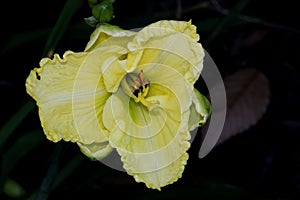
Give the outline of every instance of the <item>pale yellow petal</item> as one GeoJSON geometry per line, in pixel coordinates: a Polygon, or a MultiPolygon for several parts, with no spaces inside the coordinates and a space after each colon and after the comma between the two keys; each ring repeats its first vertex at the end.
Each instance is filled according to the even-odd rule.
{"type": "Polygon", "coordinates": [[[87,53],[75,53],[68,51],[64,54],[62,60],[56,53],[53,59],[45,58],[41,60],[40,65],[41,68],[36,68],[30,72],[30,74],[26,81],[26,90],[36,101],[39,108],[39,114],[42,126],[48,139],[56,142],[62,139],[68,141],[76,142],[81,140],[74,124],[72,106],[72,92],[75,79],[78,70],[80,66],[84,61],[88,55],[87,53]]]}
{"type": "Polygon", "coordinates": [[[100,160],[105,157],[111,153],[113,149],[110,145],[108,141],[100,143],[83,144],[78,142],[79,143],[77,143],[80,148],[81,152],[85,155],[93,160],[100,160]]]}
{"type": "Polygon", "coordinates": [[[175,182],[180,178],[182,177],[182,174],[187,163],[188,157],[189,157],[187,153],[184,153],[180,158],[171,163],[167,166],[156,171],[149,172],[145,173],[133,173],[129,172],[129,174],[133,176],[137,182],[141,182],[145,183],[148,188],[156,189],[161,191],[161,187],[163,187],[169,184],[171,184],[175,182]]]}
{"type": "Polygon", "coordinates": [[[73,106],[72,105],[73,112],[74,122],[80,138],[80,142],[83,144],[100,143],[104,142],[108,140],[107,135],[108,134],[102,122],[102,116],[103,108],[107,100],[110,95],[105,89],[104,84],[103,77],[101,73],[101,67],[106,60],[106,53],[102,52],[107,52],[105,48],[99,48],[89,54],[79,68],[76,75],[73,88],[72,100],[73,106]]]}
{"type": "Polygon", "coordinates": [[[126,47],[128,42],[129,42],[136,33],[137,32],[120,29],[120,27],[107,24],[102,24],[94,30],[90,37],[90,39],[87,45],[86,46],[85,51],[91,51],[98,48],[100,46],[107,46],[116,45],[124,47],[126,47]]]}
{"type": "Polygon", "coordinates": [[[185,161],[175,162],[187,151],[190,146],[189,142],[190,136],[188,129],[189,108],[182,114],[178,97],[168,88],[164,88],[162,85],[153,83],[149,93],[149,97],[160,102],[158,107],[148,110],[144,105],[135,102],[130,98],[121,90],[112,95],[105,106],[103,114],[106,118],[103,118],[105,127],[109,130],[111,130],[109,140],[111,145],[116,148],[121,157],[127,172],[132,175],[138,180],[146,183],[149,187],[158,189],[176,180],[181,177],[182,172],[185,161]],[[161,176],[162,173],[167,175],[161,176]]]}
{"type": "Polygon", "coordinates": [[[119,46],[104,46],[106,47],[97,48],[102,50],[99,55],[99,59],[103,60],[102,64],[100,65],[101,67],[101,72],[103,76],[104,84],[107,91],[113,93],[119,88],[120,84],[121,81],[126,74],[127,73],[126,64],[126,60],[127,54],[128,52],[126,48],[119,46]]]}
{"type": "Polygon", "coordinates": [[[141,103],[136,103],[133,99],[127,98],[126,94],[120,90],[117,93],[113,94],[105,106],[103,114],[103,120],[105,127],[109,130],[113,130],[116,125],[121,132],[110,131],[110,140],[114,147],[118,147],[130,150],[134,147],[134,152],[139,153],[148,152],[149,150],[154,151],[164,147],[166,145],[166,141],[169,142],[173,139],[180,130],[188,130],[187,119],[183,117],[178,99],[177,98],[174,93],[160,85],[156,84],[152,84],[149,94],[150,98],[154,92],[155,94],[152,99],[159,101],[159,106],[153,109],[149,110],[141,103]],[[136,139],[136,144],[126,142],[129,139],[135,141],[136,139]],[[114,120],[114,123],[110,122],[114,120]],[[148,143],[152,141],[152,144],[148,143]]]}
{"type": "Polygon", "coordinates": [[[137,55],[136,59],[138,60],[139,65],[149,64],[149,63],[153,64],[158,63],[172,67],[178,71],[190,84],[194,84],[199,77],[203,67],[203,63],[204,51],[201,44],[198,42],[199,36],[196,32],[196,27],[190,22],[166,20],[162,20],[145,27],[140,31],[128,45],[129,50],[137,55]],[[142,56],[141,56],[136,52],[142,52],[142,56]]]}
{"type": "Polygon", "coordinates": [[[110,94],[105,90],[102,76],[101,75],[101,65],[104,60],[98,59],[100,53],[96,51],[89,53],[74,53],[68,50],[64,55],[62,59],[56,54],[52,60],[47,58],[43,59],[40,63],[41,68],[37,68],[32,71],[27,79],[26,84],[27,92],[37,101],[41,122],[45,133],[48,139],[56,142],[62,139],[66,141],[78,142],[84,144],[107,142],[108,141],[106,130],[101,121],[103,107],[110,94]]]}
{"type": "MultiPolygon", "coordinates": [[[[118,152],[121,156],[122,162],[124,163],[123,167],[126,169],[127,173],[134,176],[135,180],[139,182],[144,182],[149,188],[159,189],[178,180],[182,175],[183,170],[185,165],[188,158],[186,152],[191,145],[187,142],[190,138],[190,135],[188,131],[178,131],[174,137],[171,141],[166,141],[169,139],[166,137],[160,140],[163,141],[156,140],[153,138],[148,138],[144,143],[144,150],[148,147],[149,153],[138,153],[134,152],[135,148],[139,143],[136,139],[127,137],[128,142],[133,144],[131,149],[116,148],[118,152]],[[150,151],[153,147],[157,146],[157,143],[165,143],[163,147],[155,151],[150,151]]],[[[173,134],[165,130],[162,134],[170,135],[173,134]]]]}
{"type": "MultiPolygon", "coordinates": [[[[144,73],[146,78],[149,79],[150,83],[150,92],[155,92],[155,89],[151,89],[153,84],[157,84],[162,86],[164,86],[160,88],[166,88],[172,92],[175,96],[174,98],[176,98],[179,102],[180,110],[181,108],[181,113],[185,112],[190,106],[192,102],[193,88],[180,73],[171,66],[165,65],[158,63],[152,64],[154,63],[148,63],[150,64],[141,65],[136,71],[140,69],[142,69],[144,73]]],[[[155,95],[149,95],[152,101],[152,97],[155,98],[155,95]]],[[[173,100],[169,99],[169,103],[173,102],[173,100]]],[[[173,97],[170,96],[169,98],[173,98],[173,97]]]]}

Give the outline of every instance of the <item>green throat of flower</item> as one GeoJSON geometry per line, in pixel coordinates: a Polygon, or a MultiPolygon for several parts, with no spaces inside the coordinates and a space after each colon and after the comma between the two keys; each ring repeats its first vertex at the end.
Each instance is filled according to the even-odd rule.
{"type": "Polygon", "coordinates": [[[144,72],[141,70],[138,74],[136,73],[130,73],[126,74],[121,83],[121,86],[124,92],[129,96],[137,103],[141,103],[149,109],[150,109],[154,108],[152,107],[159,104],[159,102],[155,101],[148,101],[147,98],[150,88],[150,81],[144,77],[144,72]]]}

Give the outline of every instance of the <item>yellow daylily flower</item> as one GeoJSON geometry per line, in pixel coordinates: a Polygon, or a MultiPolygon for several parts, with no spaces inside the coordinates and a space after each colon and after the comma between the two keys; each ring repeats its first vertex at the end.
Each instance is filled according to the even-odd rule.
{"type": "Polygon", "coordinates": [[[118,152],[128,174],[133,176],[137,182],[144,182],[147,187],[160,190],[160,188],[176,181],[181,177],[188,159],[187,151],[190,146],[190,131],[204,124],[210,114],[210,102],[193,87],[199,77],[203,66],[204,52],[199,40],[196,28],[191,22],[163,20],[149,25],[137,32],[125,30],[108,24],[97,27],[92,34],[84,52],[77,52],[67,51],[61,59],[56,53],[53,59],[47,58],[41,59],[40,68],[33,69],[26,81],[27,92],[35,99],[39,108],[39,115],[46,137],[50,140],[56,142],[63,140],[77,143],[84,154],[91,158],[100,160],[106,156],[115,148],[118,152]]]}

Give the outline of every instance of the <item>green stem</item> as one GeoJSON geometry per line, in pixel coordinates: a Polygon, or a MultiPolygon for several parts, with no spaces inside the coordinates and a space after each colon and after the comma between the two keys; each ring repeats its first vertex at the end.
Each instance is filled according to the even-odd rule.
{"type": "Polygon", "coordinates": [[[51,159],[49,167],[41,185],[35,197],[35,200],[44,200],[48,198],[51,188],[55,179],[57,175],[59,160],[61,154],[63,149],[63,144],[61,143],[59,144],[57,144],[51,157],[51,159]]]}
{"type": "Polygon", "coordinates": [[[229,15],[222,19],[219,24],[218,23],[214,30],[210,36],[207,40],[206,42],[207,46],[210,46],[212,43],[220,34],[224,29],[227,26],[236,18],[238,17],[238,15],[245,7],[250,1],[251,0],[240,0],[242,1],[238,1],[232,9],[230,10],[229,15]]]}
{"type": "Polygon", "coordinates": [[[69,24],[72,18],[76,11],[79,7],[82,1],[80,0],[67,0],[61,13],[54,27],[51,32],[49,37],[46,43],[43,55],[47,55],[49,51],[53,51],[54,50],[69,26],[69,24]]]}

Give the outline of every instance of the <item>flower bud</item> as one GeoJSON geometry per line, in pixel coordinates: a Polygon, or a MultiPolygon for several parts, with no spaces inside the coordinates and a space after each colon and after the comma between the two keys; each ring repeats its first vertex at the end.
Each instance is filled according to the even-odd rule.
{"type": "Polygon", "coordinates": [[[109,22],[113,17],[113,9],[112,2],[108,0],[105,0],[100,3],[96,5],[93,6],[92,11],[93,16],[101,23],[109,22]]]}

